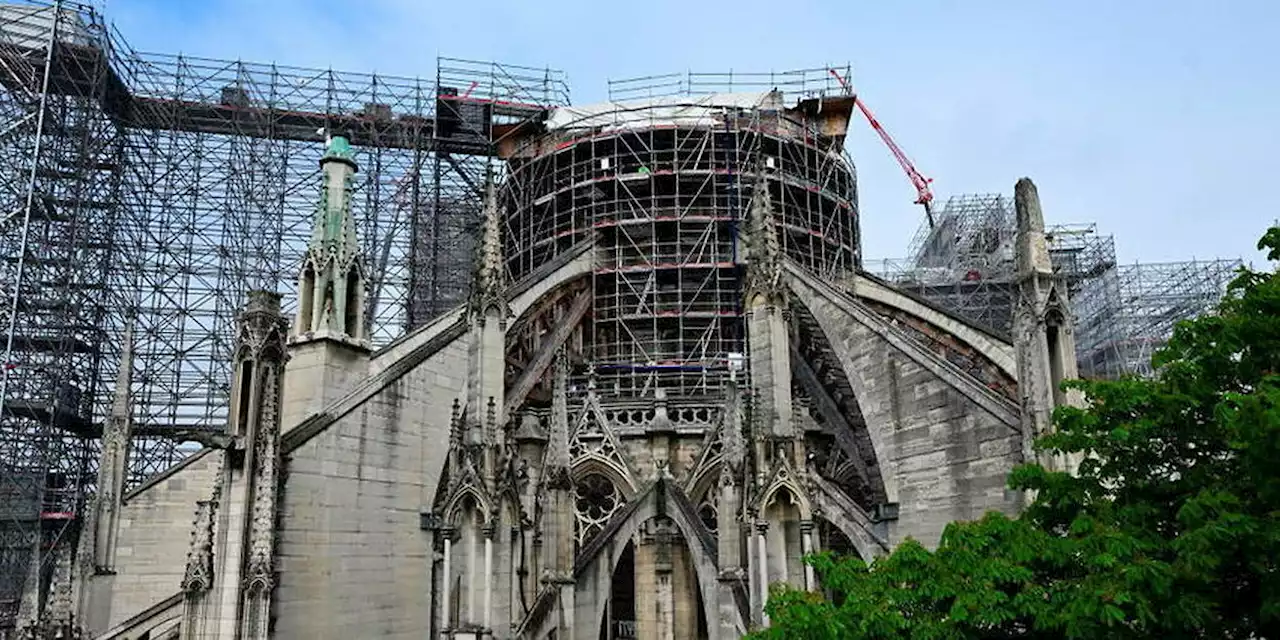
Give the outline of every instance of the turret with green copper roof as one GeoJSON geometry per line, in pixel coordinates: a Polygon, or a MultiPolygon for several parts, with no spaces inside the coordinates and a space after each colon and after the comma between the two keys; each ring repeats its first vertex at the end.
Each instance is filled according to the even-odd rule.
{"type": "Polygon", "coordinates": [[[333,136],[328,141],[325,152],[320,161],[321,168],[330,161],[340,161],[345,163],[350,166],[353,172],[359,169],[353,159],[351,144],[345,136],[333,136]]]}
{"type": "Polygon", "coordinates": [[[358,169],[349,139],[341,135],[330,137],[319,161],[322,173],[321,191],[315,214],[313,230],[304,258],[299,281],[299,309],[295,329],[295,339],[325,337],[364,344],[367,340],[363,314],[365,281],[361,254],[352,208],[354,177],[358,169]]]}
{"type": "Polygon", "coordinates": [[[328,141],[325,152],[320,160],[323,177],[321,197],[317,207],[310,248],[314,251],[337,253],[336,258],[344,258],[359,250],[351,212],[351,194],[355,174],[359,168],[352,158],[352,147],[344,136],[333,136],[328,141]]]}

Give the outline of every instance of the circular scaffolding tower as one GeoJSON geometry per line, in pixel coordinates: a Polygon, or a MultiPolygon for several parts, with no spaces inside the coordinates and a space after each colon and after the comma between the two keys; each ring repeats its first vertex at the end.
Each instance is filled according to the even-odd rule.
{"type": "Polygon", "coordinates": [[[534,131],[519,132],[506,142],[507,177],[503,191],[507,221],[505,254],[512,277],[517,279],[594,236],[593,302],[584,337],[583,364],[593,366],[598,388],[620,396],[644,397],[660,386],[671,396],[714,394],[728,376],[732,360],[745,351],[742,299],[744,223],[754,190],[761,183],[769,189],[777,232],[786,256],[823,278],[854,270],[860,261],[855,170],[842,148],[853,97],[815,98],[786,104],[782,91],[665,98],[557,109],[534,131]]]}

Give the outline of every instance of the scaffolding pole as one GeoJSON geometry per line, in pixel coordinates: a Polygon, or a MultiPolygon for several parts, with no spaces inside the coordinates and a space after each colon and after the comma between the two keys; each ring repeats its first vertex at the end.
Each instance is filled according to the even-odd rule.
{"type": "Polygon", "coordinates": [[[589,348],[577,363],[581,375],[589,362],[598,385],[612,396],[651,397],[659,386],[673,397],[703,397],[718,394],[729,375],[729,354],[744,352],[746,339],[742,307],[740,226],[758,183],[768,187],[783,251],[800,266],[826,279],[853,272],[858,266],[856,188],[852,162],[843,152],[842,138],[824,133],[815,119],[789,107],[781,94],[765,89],[751,105],[692,99],[639,100],[584,110],[581,120],[559,122],[512,154],[503,193],[507,203],[506,254],[511,277],[518,280],[590,236],[595,238],[594,302],[590,316],[589,348]]]}
{"type": "Polygon", "coordinates": [[[190,451],[164,436],[174,429],[221,429],[225,422],[233,320],[249,288],[291,292],[310,229],[321,178],[317,161],[327,132],[350,136],[359,166],[353,208],[370,273],[369,324],[375,346],[385,344],[447,308],[465,290],[469,269],[457,269],[466,246],[461,221],[478,208],[478,195],[462,185],[490,161],[493,143],[481,134],[569,102],[563,72],[441,57],[435,77],[425,79],[138,52],[91,6],[63,0],[0,4],[0,148],[8,161],[0,169],[0,329],[5,331],[0,379],[0,634],[12,625],[30,561],[48,571],[48,547],[74,532],[96,476],[98,441],[111,400],[126,318],[137,318],[130,487],[178,462],[190,451]]]}
{"type": "MultiPolygon", "coordinates": [[[[1075,321],[1075,337],[1081,377],[1111,379],[1125,375],[1152,376],[1151,356],[1168,340],[1176,322],[1211,311],[1224,294],[1227,284],[1242,263],[1238,260],[1216,260],[1153,264],[1117,265],[1114,236],[1099,233],[1095,224],[1065,224],[1046,227],[1046,237],[1054,270],[1066,279],[1075,321]]],[[[921,296],[976,323],[1007,334],[1010,330],[1016,289],[1014,255],[1015,225],[1012,198],[998,194],[952,196],[940,210],[935,227],[921,226],[911,242],[908,260],[881,260],[867,267],[905,291],[921,296]]]]}

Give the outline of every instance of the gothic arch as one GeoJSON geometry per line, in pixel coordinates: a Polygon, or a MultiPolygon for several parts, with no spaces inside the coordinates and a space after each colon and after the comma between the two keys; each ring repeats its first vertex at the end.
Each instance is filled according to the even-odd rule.
{"type": "Polygon", "coordinates": [[[780,474],[772,482],[756,504],[758,509],[762,512],[770,505],[780,490],[785,489],[795,498],[797,508],[802,520],[808,520],[812,518],[813,512],[812,505],[806,492],[802,490],[789,474],[784,475],[780,474]]]}
{"type": "MultiPolygon", "coordinates": [[[[657,492],[681,490],[660,479],[638,498],[639,504],[626,514],[625,520],[619,525],[607,528],[613,544],[604,546],[598,554],[575,567],[575,578],[579,595],[592,586],[607,591],[609,584],[602,586],[591,583],[584,585],[584,578],[591,576],[612,576],[624,551],[627,542],[635,536],[645,521],[661,516],[670,518],[684,538],[691,557],[698,589],[702,597],[702,615],[706,618],[710,640],[728,640],[719,638],[719,626],[716,622],[724,612],[720,610],[717,590],[722,587],[718,581],[718,568],[713,549],[703,548],[696,524],[682,509],[666,507],[674,501],[666,499],[659,501],[657,492]],[[659,508],[660,503],[666,508],[659,508]]],[[[606,598],[596,592],[589,620],[574,621],[584,629],[598,629],[603,618],[606,598]]],[[[739,631],[738,636],[745,634],[747,629],[736,607],[730,624],[739,631]]]]}
{"type": "Polygon", "coordinates": [[[700,467],[696,469],[686,484],[688,496],[695,504],[709,491],[715,488],[719,478],[719,473],[723,463],[722,457],[717,455],[710,458],[700,467]]]}
{"type": "Polygon", "coordinates": [[[509,486],[498,494],[497,499],[497,508],[499,512],[503,510],[504,504],[512,523],[518,524],[522,522],[523,510],[523,504],[517,491],[513,488],[509,486]]]}
{"type": "MultiPolygon", "coordinates": [[[[590,251],[573,257],[549,275],[516,292],[511,298],[510,305],[513,315],[509,320],[509,326],[514,326],[527,318],[528,314],[534,313],[543,306],[545,301],[558,295],[578,281],[589,276],[591,272],[590,251]],[[583,255],[589,259],[583,260],[583,255]]],[[[520,289],[520,282],[513,288],[520,289]]]]}
{"type": "Polygon", "coordinates": [[[620,468],[616,463],[603,456],[588,454],[574,461],[571,470],[571,477],[576,482],[593,473],[597,473],[609,479],[619,491],[623,493],[623,498],[629,501],[634,497],[637,491],[637,487],[631,479],[628,470],[620,468]]]}
{"type": "Polygon", "coordinates": [[[788,264],[789,286],[799,304],[813,318],[816,330],[829,342],[834,356],[863,412],[871,447],[880,466],[880,476],[886,503],[899,502],[898,478],[893,469],[898,453],[895,432],[902,420],[896,400],[873,402],[867,400],[884,397],[885,389],[891,389],[900,375],[902,363],[923,369],[995,419],[1016,430],[1019,418],[1015,399],[1007,397],[1017,382],[1007,374],[1012,362],[1012,347],[962,322],[954,320],[883,285],[878,286],[876,296],[857,297],[868,293],[860,289],[851,294],[788,264]],[[950,336],[976,349],[977,355],[971,354],[985,371],[1010,384],[998,391],[989,381],[960,367],[910,331],[911,327],[903,326],[872,309],[871,302],[908,311],[933,324],[941,336],[950,336]],[[848,341],[858,341],[859,349],[848,348],[848,341]]]}
{"type": "Polygon", "coordinates": [[[463,505],[463,500],[468,497],[472,497],[486,525],[491,521],[491,504],[484,496],[473,487],[465,486],[457,491],[444,507],[445,521],[451,524],[455,522],[458,513],[463,505]]]}
{"type": "Polygon", "coordinates": [[[838,529],[850,540],[862,559],[868,562],[879,556],[890,552],[891,548],[886,540],[876,532],[867,514],[841,492],[823,479],[819,478],[815,482],[817,489],[813,497],[820,510],[816,517],[825,520],[838,529]]]}

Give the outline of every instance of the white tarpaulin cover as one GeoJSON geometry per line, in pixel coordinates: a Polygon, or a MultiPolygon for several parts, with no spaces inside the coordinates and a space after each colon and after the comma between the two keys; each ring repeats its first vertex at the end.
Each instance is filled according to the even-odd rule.
{"type": "Polygon", "coordinates": [[[622,102],[606,102],[589,105],[557,107],[546,122],[548,130],[588,128],[608,131],[671,125],[688,126],[711,126],[723,122],[722,115],[726,109],[782,108],[782,94],[778,92],[752,92],[748,93],[724,93],[701,96],[670,96],[622,102]]]}

